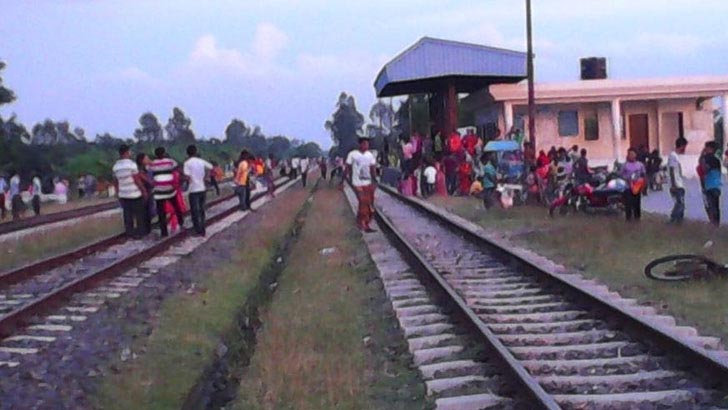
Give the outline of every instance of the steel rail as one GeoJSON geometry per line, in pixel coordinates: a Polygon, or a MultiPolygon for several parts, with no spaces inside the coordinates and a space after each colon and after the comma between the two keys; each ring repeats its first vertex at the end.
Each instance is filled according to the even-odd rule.
{"type": "Polygon", "coordinates": [[[452,220],[414,200],[398,193],[391,187],[380,185],[380,190],[400,201],[432,217],[454,232],[461,234],[468,240],[486,248],[503,262],[512,264],[552,286],[565,290],[566,294],[588,306],[606,314],[634,336],[645,343],[658,347],[676,357],[684,358],[688,371],[707,381],[711,381],[715,386],[728,387],[728,361],[713,352],[695,345],[681,336],[669,334],[652,323],[631,313],[601,296],[593,294],[560,277],[555,273],[533,263],[513,253],[503,246],[492,241],[469,226],[457,221],[452,220]]]}
{"type": "MultiPolygon", "coordinates": [[[[0,317],[0,337],[11,335],[14,329],[29,319],[51,309],[74,294],[93,287],[97,283],[115,276],[164,251],[176,243],[181,241],[191,234],[193,228],[186,228],[177,234],[170,236],[139,252],[117,260],[105,267],[85,275],[54,290],[38,297],[19,308],[0,317]]],[[[212,224],[234,213],[239,209],[237,205],[208,218],[208,223],[212,224]]],[[[252,197],[251,202],[265,196],[268,192],[260,192],[252,197]]],[[[291,182],[291,178],[287,178],[276,186],[276,189],[291,182]]]]}
{"type": "Polygon", "coordinates": [[[528,395],[528,402],[532,409],[560,410],[561,408],[551,395],[547,393],[539,383],[534,379],[520,362],[467,304],[465,300],[457,293],[447,281],[405,237],[394,225],[391,220],[375,207],[375,217],[379,226],[388,238],[395,243],[397,248],[405,255],[407,260],[412,261],[418,270],[425,273],[428,277],[426,282],[433,283],[438,287],[439,293],[445,295],[450,305],[456,309],[459,316],[466,318],[470,327],[477,330],[477,336],[496,354],[491,358],[495,359],[495,363],[504,373],[508,377],[515,381],[515,386],[528,395]]]}
{"type": "MultiPolygon", "coordinates": [[[[109,202],[81,207],[64,211],[50,213],[22,219],[0,223],[0,236],[45,225],[79,218],[116,209],[119,207],[118,202],[114,200],[110,200],[109,202]]],[[[221,182],[229,182],[229,179],[221,182]]]]}
{"type": "MultiPolygon", "coordinates": [[[[26,280],[31,277],[57,267],[74,261],[82,257],[98,252],[111,246],[125,242],[127,238],[122,232],[105,238],[91,244],[82,246],[68,252],[28,264],[6,272],[0,272],[0,290],[4,289],[16,283],[26,280]]],[[[204,205],[208,209],[219,204],[235,198],[236,194],[229,194],[213,200],[204,205]]],[[[288,179],[275,187],[277,188],[288,181],[288,179]]],[[[186,210],[185,216],[190,216],[190,211],[186,210]]],[[[114,201],[114,207],[118,207],[118,203],[114,201]]],[[[158,222],[152,225],[157,226],[158,222]]]]}

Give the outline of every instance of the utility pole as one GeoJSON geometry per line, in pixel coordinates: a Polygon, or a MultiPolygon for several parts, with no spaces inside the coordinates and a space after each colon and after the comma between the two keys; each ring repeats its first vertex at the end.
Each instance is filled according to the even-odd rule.
{"type": "Polygon", "coordinates": [[[531,0],[526,0],[527,34],[527,64],[528,86],[528,127],[529,137],[534,149],[537,149],[536,144],[536,129],[535,125],[536,109],[535,101],[534,78],[533,50],[532,33],[532,23],[531,0]]]}

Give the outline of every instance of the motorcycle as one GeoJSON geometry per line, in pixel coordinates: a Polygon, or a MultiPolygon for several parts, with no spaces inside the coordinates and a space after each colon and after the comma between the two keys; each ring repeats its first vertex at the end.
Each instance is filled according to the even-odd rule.
{"type": "Polygon", "coordinates": [[[611,214],[621,213],[624,208],[624,191],[630,188],[626,181],[617,177],[611,177],[601,174],[596,174],[592,181],[584,183],[578,184],[572,181],[568,184],[563,194],[551,202],[549,209],[549,215],[553,217],[557,212],[561,215],[566,215],[570,210],[588,213],[594,213],[601,212],[611,214]]]}

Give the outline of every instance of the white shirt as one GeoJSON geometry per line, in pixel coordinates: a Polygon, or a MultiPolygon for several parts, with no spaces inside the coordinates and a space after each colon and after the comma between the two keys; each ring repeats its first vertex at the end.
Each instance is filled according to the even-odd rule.
{"type": "Polygon", "coordinates": [[[352,185],[356,187],[371,185],[372,181],[371,169],[370,167],[376,165],[376,159],[372,153],[368,151],[363,153],[357,149],[350,152],[347,157],[346,164],[352,167],[352,185]]]}
{"type": "Polygon", "coordinates": [[[42,186],[40,178],[36,176],[37,177],[33,177],[32,181],[33,195],[41,195],[42,191],[42,186]]]}
{"type": "Polygon", "coordinates": [[[436,170],[433,166],[428,166],[424,171],[424,175],[428,184],[435,184],[436,180],[437,171],[436,170]]]}
{"type": "Polygon", "coordinates": [[[300,161],[299,165],[299,169],[305,172],[306,171],[308,170],[309,164],[309,159],[307,158],[302,158],[300,161]]]}
{"type": "Polygon", "coordinates": [[[300,164],[300,159],[296,157],[295,157],[291,159],[291,164],[292,168],[297,169],[299,168],[300,164]]]}
{"type": "Polygon", "coordinates": [[[133,199],[140,198],[142,194],[134,180],[134,175],[138,174],[138,168],[136,163],[130,159],[119,159],[114,165],[112,169],[114,176],[118,182],[119,191],[118,193],[118,197],[124,199],[133,199]]]}
{"type": "Polygon", "coordinates": [[[206,170],[210,170],[214,167],[210,163],[198,157],[191,157],[184,162],[183,169],[183,173],[190,178],[188,191],[192,193],[206,192],[205,181],[205,174],[206,170]]]}
{"type": "Polygon", "coordinates": [[[674,151],[669,154],[668,161],[668,167],[673,170],[675,184],[674,188],[680,188],[684,189],[684,185],[682,169],[679,156],[680,155],[674,151]]]}

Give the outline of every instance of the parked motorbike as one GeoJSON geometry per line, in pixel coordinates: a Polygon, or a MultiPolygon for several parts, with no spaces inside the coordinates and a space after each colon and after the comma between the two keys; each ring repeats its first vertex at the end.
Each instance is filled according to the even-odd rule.
{"type": "Polygon", "coordinates": [[[629,187],[626,181],[618,177],[601,175],[595,175],[591,182],[579,184],[571,182],[564,191],[564,194],[552,201],[549,207],[549,215],[553,217],[557,212],[561,215],[566,215],[570,211],[578,211],[588,213],[608,213],[612,214],[621,213],[624,208],[624,193],[629,187]],[[606,179],[601,184],[600,179],[606,179]]]}

